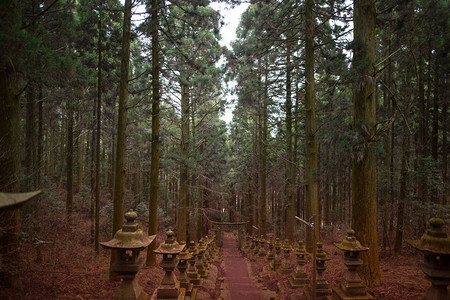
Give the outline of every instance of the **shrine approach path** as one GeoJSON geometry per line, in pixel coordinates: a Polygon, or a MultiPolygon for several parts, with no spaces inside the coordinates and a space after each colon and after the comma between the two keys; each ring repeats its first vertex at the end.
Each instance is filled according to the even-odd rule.
{"type": "Polygon", "coordinates": [[[257,288],[255,281],[249,276],[247,263],[240,253],[238,247],[236,239],[231,236],[233,235],[224,233],[222,236],[222,243],[225,279],[225,291],[224,300],[238,300],[242,299],[247,300],[257,300],[268,299],[261,290],[257,288]]]}

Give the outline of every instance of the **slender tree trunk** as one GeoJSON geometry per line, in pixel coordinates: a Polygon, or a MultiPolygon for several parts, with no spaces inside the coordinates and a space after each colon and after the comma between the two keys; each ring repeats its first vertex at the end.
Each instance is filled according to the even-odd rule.
{"type": "MultiPolygon", "coordinates": [[[[3,192],[20,192],[20,101],[17,95],[19,89],[18,86],[19,79],[13,64],[10,60],[4,60],[3,57],[9,57],[3,54],[0,58],[0,159],[0,190],[3,192]]],[[[18,251],[19,242],[18,238],[20,233],[20,211],[17,209],[13,210],[5,210],[0,213],[0,226],[3,230],[0,233],[0,255],[4,264],[0,271],[0,283],[2,286],[22,290],[22,285],[20,275],[20,252],[18,251]]],[[[14,32],[21,23],[21,8],[20,1],[2,1],[0,5],[0,9],[3,13],[3,27],[5,30],[4,34],[14,34],[14,32]]]]}
{"type": "Polygon", "coordinates": [[[203,175],[199,174],[198,179],[198,195],[197,216],[197,240],[201,238],[203,235],[203,202],[204,192],[203,175]]]}
{"type": "MultiPolygon", "coordinates": [[[[36,168],[37,170],[36,178],[37,180],[36,185],[36,189],[41,189],[41,173],[43,166],[43,98],[42,87],[43,86],[39,85],[38,108],[38,129],[37,152],[36,168]]],[[[35,219],[34,222],[35,222],[34,226],[35,234],[39,240],[41,239],[40,234],[41,230],[40,225],[41,219],[40,214],[41,196],[39,195],[35,201],[34,215],[35,219]]],[[[42,246],[40,242],[36,247],[36,263],[42,263],[42,246]]]]}
{"type": "Polygon", "coordinates": [[[266,236],[266,218],[267,186],[267,149],[268,115],[268,111],[267,107],[268,103],[268,77],[266,72],[265,78],[265,82],[264,91],[260,91],[262,95],[262,99],[259,100],[262,106],[260,124],[259,155],[259,173],[258,177],[259,181],[258,188],[259,186],[259,234],[265,238],[266,236]]]}
{"type": "MultiPolygon", "coordinates": [[[[388,226],[389,218],[389,212],[388,205],[394,199],[390,199],[390,188],[391,184],[390,177],[390,173],[391,169],[390,165],[391,161],[391,144],[390,146],[391,138],[391,131],[392,125],[389,125],[388,129],[383,137],[383,146],[385,153],[383,168],[383,176],[382,205],[382,210],[383,214],[382,219],[382,228],[383,232],[382,241],[382,249],[386,250],[389,240],[388,226]]],[[[389,94],[388,87],[390,86],[392,75],[391,59],[389,58],[387,63],[388,63],[387,73],[384,77],[385,85],[383,89],[383,104],[385,112],[385,118],[388,119],[392,117],[391,101],[391,95],[389,94]]],[[[387,52],[389,56],[391,51],[390,42],[390,36],[385,36],[385,45],[387,52]]]]}
{"type": "MultiPolygon", "coordinates": [[[[151,14],[152,22],[151,37],[152,35],[152,94],[153,98],[152,107],[152,140],[151,159],[150,182],[149,213],[149,235],[153,235],[157,234],[157,214],[159,187],[159,151],[160,143],[159,139],[160,131],[160,89],[159,76],[160,72],[159,55],[159,41],[158,32],[159,28],[158,15],[158,0],[152,0],[151,14]]],[[[156,249],[156,238],[149,246],[147,253],[146,266],[156,266],[156,254],[152,251],[156,249]]]]}
{"type": "Polygon", "coordinates": [[[397,214],[397,218],[396,233],[394,245],[394,254],[399,255],[401,254],[403,238],[404,226],[404,207],[407,201],[407,179],[408,175],[409,153],[409,148],[410,140],[409,133],[407,128],[407,124],[405,124],[403,130],[402,153],[401,166],[400,189],[400,193],[398,201],[397,214]]]}
{"type": "Polygon", "coordinates": [[[294,217],[295,209],[294,195],[295,183],[294,169],[295,165],[293,148],[292,112],[291,85],[291,47],[290,43],[291,35],[288,34],[287,42],[286,69],[286,128],[287,148],[286,155],[287,153],[286,174],[286,202],[287,206],[286,211],[286,238],[293,242],[294,237],[294,227],[295,221],[294,217]]]}
{"type": "MultiPolygon", "coordinates": [[[[447,202],[448,194],[448,145],[447,141],[448,129],[449,124],[448,123],[448,105],[447,101],[444,101],[443,109],[442,114],[442,130],[443,134],[442,151],[442,175],[444,186],[442,201],[443,206],[447,205],[448,201],[447,202]]],[[[447,97],[446,95],[445,99],[450,99],[448,93],[448,89],[446,89],[447,97]]],[[[448,79],[447,81],[444,86],[448,86],[448,79]]]]}
{"type": "Polygon", "coordinates": [[[26,124],[25,147],[25,171],[27,175],[25,182],[26,182],[25,187],[26,190],[31,191],[36,188],[35,184],[36,172],[36,158],[35,154],[36,150],[36,119],[35,108],[36,104],[35,97],[35,82],[30,81],[27,88],[26,93],[26,124]]]}
{"type": "MultiPolygon", "coordinates": [[[[127,116],[128,84],[128,80],[130,53],[131,19],[131,11],[132,5],[131,0],[125,0],[124,13],[123,32],[121,56],[121,68],[119,94],[119,106],[117,130],[117,143],[115,173],[114,195],[113,202],[113,221],[112,236],[123,226],[124,208],[124,200],[126,177],[126,138],[127,116]]],[[[115,260],[117,256],[116,252],[112,251],[110,267],[115,260]]],[[[110,270],[110,279],[112,280],[116,279],[113,273],[110,270]]]]}
{"type": "Polygon", "coordinates": [[[77,161],[78,166],[77,170],[78,172],[77,177],[78,177],[77,181],[78,185],[78,191],[81,192],[83,184],[83,161],[84,141],[84,136],[83,131],[81,128],[81,118],[79,121],[79,125],[80,127],[78,131],[78,137],[77,135],[78,141],[78,163],[77,161]]]}
{"type": "Polygon", "coordinates": [[[69,224],[71,224],[71,218],[73,211],[73,124],[74,126],[73,117],[73,110],[72,105],[68,100],[67,105],[67,141],[66,172],[67,184],[66,182],[67,187],[66,188],[67,192],[66,199],[66,211],[69,224]]]}
{"type": "Polygon", "coordinates": [[[189,168],[188,164],[189,158],[189,142],[190,135],[189,131],[190,123],[190,114],[189,88],[186,83],[182,79],[181,86],[181,109],[182,113],[181,118],[181,130],[182,134],[181,139],[181,156],[182,158],[180,166],[180,191],[179,195],[178,222],[178,241],[186,241],[187,237],[187,207],[189,203],[189,168]]]}
{"type": "Polygon", "coordinates": [[[61,121],[60,142],[60,155],[59,160],[60,158],[59,175],[60,177],[59,186],[57,187],[61,188],[62,183],[62,179],[64,175],[64,159],[65,141],[67,137],[66,133],[67,123],[67,118],[64,116],[67,115],[67,106],[65,109],[62,105],[61,110],[62,110],[61,117],[61,121]]]}
{"type": "Polygon", "coordinates": [[[95,154],[95,226],[94,243],[95,257],[98,257],[100,252],[100,236],[99,232],[100,222],[100,169],[101,166],[100,161],[100,151],[101,129],[101,114],[102,92],[102,17],[103,13],[101,7],[99,11],[98,28],[98,39],[97,50],[98,50],[97,85],[96,117],[95,154]]]}
{"type": "Polygon", "coordinates": [[[354,146],[354,156],[352,166],[352,227],[356,232],[358,240],[365,246],[369,247],[369,252],[363,256],[364,264],[361,274],[369,286],[377,286],[381,284],[377,234],[377,217],[376,160],[371,150],[374,137],[376,121],[375,82],[373,66],[375,57],[375,3],[370,0],[356,0],[354,4],[354,48],[353,69],[357,72],[353,90],[353,129],[357,132],[360,139],[360,144],[354,146]]]}
{"type": "MultiPolygon", "coordinates": [[[[315,92],[314,75],[314,25],[315,25],[313,12],[314,0],[305,0],[305,46],[305,75],[306,79],[305,90],[305,134],[306,138],[305,161],[306,200],[306,215],[307,221],[314,217],[311,221],[315,223],[315,232],[316,240],[320,241],[320,233],[318,224],[319,216],[318,181],[318,176],[317,172],[318,166],[318,155],[317,151],[316,130],[315,92]]],[[[312,230],[308,227],[306,237],[306,247],[308,251],[312,251],[313,247],[313,239],[312,230]]]]}

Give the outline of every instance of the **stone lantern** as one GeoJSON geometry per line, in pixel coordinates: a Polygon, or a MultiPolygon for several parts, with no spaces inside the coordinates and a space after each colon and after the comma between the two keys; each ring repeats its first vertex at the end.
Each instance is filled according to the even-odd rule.
{"type": "MultiPolygon", "coordinates": [[[[179,270],[178,281],[180,285],[180,288],[184,288],[186,297],[190,297],[190,299],[194,300],[196,299],[196,295],[197,289],[193,288],[193,283],[189,282],[189,280],[186,274],[186,270],[188,266],[188,260],[192,258],[193,254],[189,251],[188,247],[185,247],[184,249],[178,256],[179,261],[177,265],[177,269],[179,270]]],[[[179,244],[184,244],[184,241],[179,244]]]]}
{"type": "Polygon", "coordinates": [[[425,274],[427,280],[431,282],[431,286],[424,294],[423,299],[428,300],[433,300],[450,299],[450,294],[447,287],[450,283],[450,239],[447,234],[443,229],[445,224],[443,220],[439,218],[430,218],[429,223],[431,228],[423,235],[419,241],[406,241],[413,247],[423,253],[424,257],[424,263],[419,265],[422,270],[425,274]]]}
{"type": "Polygon", "coordinates": [[[196,265],[195,265],[201,278],[207,278],[208,272],[206,268],[206,267],[204,259],[204,255],[206,248],[204,245],[204,241],[203,238],[201,238],[198,243],[197,248],[198,251],[197,256],[197,260],[196,265]]]}
{"type": "Polygon", "coordinates": [[[176,256],[184,249],[185,245],[181,245],[175,241],[174,234],[173,230],[166,230],[167,239],[153,252],[163,255],[160,265],[163,269],[165,273],[160,285],[155,292],[152,297],[152,299],[183,299],[185,295],[185,289],[179,288],[179,284],[176,282],[174,273],[176,256]]]}
{"type": "Polygon", "coordinates": [[[363,263],[362,259],[359,257],[360,253],[370,250],[369,248],[362,246],[355,236],[355,231],[350,228],[347,232],[347,237],[340,243],[334,243],[336,247],[344,252],[344,264],[346,265],[347,269],[344,275],[344,279],[340,281],[339,288],[333,288],[333,299],[375,299],[371,295],[366,292],[366,288],[358,274],[357,270],[363,263]]]}
{"type": "Polygon", "coordinates": [[[250,237],[247,233],[245,236],[245,242],[243,248],[241,249],[242,253],[242,254],[246,255],[245,254],[248,250],[250,247],[250,237]]]}
{"type": "Polygon", "coordinates": [[[273,247],[273,236],[270,236],[268,240],[269,249],[269,253],[268,251],[266,258],[266,261],[272,262],[274,258],[273,247]]]}
{"type": "MultiPolygon", "coordinates": [[[[323,278],[323,274],[326,269],[325,262],[331,259],[327,257],[327,256],[323,249],[323,244],[319,241],[316,248],[316,287],[315,291],[316,293],[316,297],[326,296],[331,294],[331,291],[329,287],[329,283],[323,278]]],[[[311,286],[308,286],[308,289],[304,293],[307,299],[313,298],[313,290],[311,286]]]]}
{"type": "Polygon", "coordinates": [[[290,252],[292,249],[291,245],[290,244],[289,239],[285,239],[285,240],[284,244],[282,248],[283,254],[283,258],[281,266],[279,270],[279,273],[282,274],[288,274],[292,272],[293,271],[292,267],[289,262],[290,252]]]}
{"type": "Polygon", "coordinates": [[[253,256],[256,257],[257,257],[260,250],[260,238],[256,237],[255,236],[254,242],[255,240],[255,246],[253,250],[253,256]]]}
{"type": "Polygon", "coordinates": [[[306,262],[305,256],[306,252],[303,242],[303,240],[299,240],[298,242],[298,246],[295,250],[294,253],[296,254],[297,262],[297,266],[292,276],[289,280],[290,287],[293,288],[299,288],[309,283],[309,280],[305,271],[304,270],[304,266],[306,262]]]}
{"type": "Polygon", "coordinates": [[[250,255],[252,254],[254,249],[255,249],[255,239],[254,235],[250,235],[250,238],[251,242],[249,250],[247,254],[250,255]]]}
{"type": "Polygon", "coordinates": [[[265,246],[266,241],[263,236],[262,234],[259,241],[260,245],[260,249],[257,256],[262,257],[266,255],[264,244],[265,246]]]}
{"type": "Polygon", "coordinates": [[[189,252],[191,253],[191,257],[192,258],[188,259],[189,265],[187,272],[186,272],[190,282],[197,288],[200,284],[200,276],[197,269],[195,265],[196,260],[196,256],[197,256],[199,252],[196,246],[194,240],[190,242],[189,252]]]}
{"type": "Polygon", "coordinates": [[[138,259],[140,251],[144,250],[155,238],[155,235],[150,236],[146,236],[135,221],[137,217],[137,213],[130,209],[125,215],[126,222],[121,229],[116,232],[113,239],[107,242],[100,243],[105,249],[117,250],[118,254],[118,259],[111,265],[111,270],[119,275],[123,280],[116,293],[114,299],[145,299],[147,295],[137,281],[135,277],[143,262],[143,258],[138,259]]]}
{"type": "Polygon", "coordinates": [[[281,259],[280,255],[282,245],[279,239],[280,238],[276,238],[275,245],[274,243],[275,251],[274,258],[270,265],[274,271],[281,265],[281,259]]]}

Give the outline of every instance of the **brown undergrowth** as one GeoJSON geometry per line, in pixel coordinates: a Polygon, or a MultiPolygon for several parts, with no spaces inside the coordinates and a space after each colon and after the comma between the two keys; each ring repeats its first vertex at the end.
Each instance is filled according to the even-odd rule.
{"type": "MultiPolygon", "coordinates": [[[[387,257],[381,257],[380,262],[381,273],[383,285],[377,287],[367,288],[368,292],[377,299],[384,299],[388,300],[399,299],[421,299],[421,297],[430,284],[429,282],[425,280],[424,275],[419,269],[418,264],[421,260],[421,256],[406,246],[403,251],[403,255],[395,257],[391,256],[387,257]]],[[[271,271],[267,272],[267,267],[268,263],[262,258],[252,258],[250,259],[252,275],[257,276],[262,286],[270,290],[275,291],[280,299],[284,299],[291,297],[294,299],[303,299],[302,295],[306,287],[295,289],[291,289],[287,281],[291,275],[282,275],[271,271]]],[[[331,288],[337,288],[343,276],[345,267],[342,261],[343,254],[336,248],[332,245],[332,241],[324,240],[324,249],[328,257],[332,259],[325,264],[327,268],[324,274],[324,278],[329,282],[331,288]]],[[[304,270],[311,279],[311,271],[312,267],[311,258],[309,258],[304,270]]],[[[290,261],[291,265],[295,267],[296,265],[295,255],[291,252],[290,261]]]]}
{"type": "MultiPolygon", "coordinates": [[[[22,257],[21,276],[24,290],[0,289],[0,299],[112,299],[119,282],[110,282],[108,272],[110,255],[109,251],[102,249],[96,259],[90,235],[90,221],[88,205],[89,199],[75,198],[75,212],[70,226],[65,217],[65,193],[55,194],[47,194],[41,204],[41,233],[38,240],[34,233],[31,207],[25,208],[22,214],[22,231],[20,252],[22,257]],[[37,264],[35,246],[39,240],[42,245],[42,262],[37,264]]],[[[383,286],[367,289],[377,299],[419,299],[429,285],[417,265],[423,258],[406,246],[402,256],[395,257],[389,256],[380,259],[383,286]]],[[[305,288],[291,289],[286,282],[291,275],[282,275],[272,272],[265,272],[267,263],[262,257],[250,262],[253,276],[259,275],[260,284],[271,291],[276,291],[280,299],[295,294],[301,294],[305,288]]],[[[333,240],[324,240],[324,249],[330,258],[324,276],[329,282],[331,287],[337,287],[344,271],[341,252],[332,246],[332,242],[340,241],[345,236],[341,235],[333,240]]],[[[148,294],[152,294],[162,280],[163,272],[159,266],[143,268],[138,275],[138,280],[148,294]]],[[[210,299],[216,299],[220,293],[220,279],[217,284],[211,286],[210,299]]],[[[218,270],[217,280],[224,276],[219,262],[214,263],[218,270]]],[[[101,240],[109,240],[110,236],[103,229],[101,240]]],[[[307,274],[311,274],[311,259],[305,267],[307,274]]],[[[157,238],[158,244],[163,240],[164,236],[161,232],[157,238]]],[[[295,266],[295,255],[291,253],[291,265],[295,266]]],[[[106,198],[101,200],[103,206],[109,202],[106,198]]],[[[145,250],[140,256],[145,258],[145,250]]]]}

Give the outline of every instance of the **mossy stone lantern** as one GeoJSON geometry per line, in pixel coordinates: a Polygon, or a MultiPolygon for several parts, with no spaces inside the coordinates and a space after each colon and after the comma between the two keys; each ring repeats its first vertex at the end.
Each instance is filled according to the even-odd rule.
{"type": "Polygon", "coordinates": [[[273,246],[274,246],[273,236],[270,236],[267,242],[268,242],[269,250],[266,257],[266,261],[272,262],[274,258],[273,246]]]}
{"type": "Polygon", "coordinates": [[[192,258],[188,259],[189,265],[186,273],[189,279],[190,283],[192,283],[196,287],[200,286],[200,276],[197,269],[195,265],[196,261],[196,258],[199,252],[195,244],[195,241],[191,241],[190,243],[189,252],[191,253],[191,257],[192,258]]]}
{"type": "Polygon", "coordinates": [[[309,283],[309,278],[308,280],[307,275],[304,270],[304,266],[306,263],[305,255],[307,253],[303,243],[303,239],[298,241],[298,246],[295,250],[294,252],[296,256],[297,260],[297,266],[292,276],[289,280],[290,287],[293,288],[299,288],[309,283]]]}
{"type": "Polygon", "coordinates": [[[114,299],[122,300],[135,299],[146,299],[147,295],[137,281],[135,277],[143,262],[143,258],[139,258],[139,253],[143,250],[155,239],[155,235],[149,236],[145,235],[136,222],[137,213],[130,209],[125,215],[126,222],[121,229],[116,232],[113,239],[107,242],[100,243],[103,248],[118,251],[118,260],[111,265],[111,270],[119,275],[123,280],[116,293],[114,299]]]}
{"type": "MultiPolygon", "coordinates": [[[[323,274],[326,269],[325,262],[331,260],[327,256],[323,249],[323,242],[317,242],[316,247],[316,284],[315,293],[316,293],[315,297],[319,297],[326,296],[331,294],[331,290],[328,283],[323,276],[323,274]]],[[[313,289],[312,285],[314,284],[314,279],[311,286],[310,284],[307,289],[304,293],[307,299],[314,298],[313,293],[313,289]]]]}
{"type": "Polygon", "coordinates": [[[273,270],[276,271],[279,266],[281,266],[281,251],[282,245],[279,238],[276,238],[275,245],[274,243],[275,251],[274,258],[270,265],[273,270]]]}
{"type": "Polygon", "coordinates": [[[422,270],[425,274],[427,279],[432,283],[431,287],[424,294],[423,299],[428,300],[433,300],[450,299],[450,294],[447,287],[450,283],[450,239],[447,234],[443,229],[445,222],[439,218],[431,218],[429,221],[430,229],[423,235],[419,241],[406,241],[412,246],[424,254],[424,263],[419,265],[422,270]]]}
{"type": "Polygon", "coordinates": [[[290,253],[292,249],[289,239],[285,239],[284,243],[281,250],[283,251],[283,257],[281,266],[279,270],[279,273],[282,274],[290,274],[293,270],[293,269],[289,262],[290,253]]]}
{"type": "MultiPolygon", "coordinates": [[[[189,296],[191,300],[192,300],[196,299],[196,295],[197,289],[193,288],[193,283],[189,282],[189,280],[186,274],[186,270],[188,266],[188,260],[192,258],[193,254],[189,251],[188,247],[185,247],[181,253],[178,256],[179,261],[177,265],[177,269],[179,270],[178,281],[180,285],[180,288],[184,288],[186,297],[189,296]]],[[[185,242],[180,242],[181,245],[185,244],[185,242]]]]}
{"type": "Polygon", "coordinates": [[[371,295],[367,293],[366,288],[356,270],[363,264],[363,260],[360,257],[360,253],[368,251],[369,248],[362,246],[355,236],[355,232],[352,228],[347,231],[347,237],[340,243],[333,244],[339,249],[344,252],[344,263],[347,269],[344,275],[344,279],[339,283],[339,288],[333,288],[333,299],[356,299],[360,300],[369,299],[375,299],[371,295]]]}
{"type": "Polygon", "coordinates": [[[185,244],[181,245],[175,241],[174,234],[173,230],[167,230],[166,233],[167,238],[154,252],[158,254],[164,255],[160,264],[163,269],[165,273],[160,285],[155,292],[152,299],[183,299],[185,295],[185,291],[183,288],[179,288],[179,285],[175,279],[175,276],[173,272],[175,268],[175,262],[176,256],[185,248],[185,244]]]}

